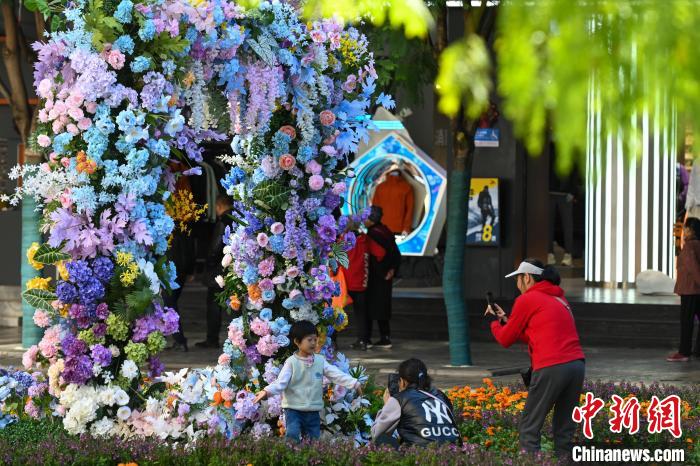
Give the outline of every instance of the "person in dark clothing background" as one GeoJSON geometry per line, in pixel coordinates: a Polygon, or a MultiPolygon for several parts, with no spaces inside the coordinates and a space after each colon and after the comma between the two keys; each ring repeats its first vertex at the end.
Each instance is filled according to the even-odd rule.
{"type": "MultiPolygon", "coordinates": [[[[186,283],[193,278],[195,258],[194,253],[193,241],[184,233],[176,229],[173,233],[169,250],[167,254],[169,259],[175,264],[177,275],[176,281],[179,286],[179,288],[163,294],[163,299],[166,306],[172,308],[181,316],[178,305],[179,298],[186,283]]],[[[174,342],[170,349],[188,351],[187,340],[182,330],[182,318],[180,318],[178,332],[173,334],[174,342]]]]}
{"type": "Polygon", "coordinates": [[[368,218],[365,223],[368,230],[366,234],[385,251],[385,257],[380,261],[377,257],[370,255],[369,278],[367,292],[368,312],[366,337],[371,338],[373,320],[377,320],[380,333],[380,340],[372,345],[383,348],[391,348],[390,324],[392,305],[392,284],[401,261],[401,254],[395,241],[395,237],[388,227],[381,223],[383,210],[377,206],[372,206],[368,218]]]}
{"type": "Polygon", "coordinates": [[[581,197],[580,180],[580,175],[575,167],[569,175],[561,176],[557,173],[554,163],[555,157],[550,155],[549,180],[549,196],[550,204],[548,257],[547,265],[556,265],[556,258],[554,254],[554,245],[557,225],[556,221],[558,212],[563,235],[563,243],[564,255],[561,261],[561,266],[573,266],[574,232],[574,203],[581,197]]]}
{"type": "Polygon", "coordinates": [[[194,345],[201,348],[219,348],[219,335],[221,327],[221,315],[222,309],[216,300],[216,294],[220,292],[221,288],[216,281],[216,277],[223,274],[222,260],[223,256],[223,236],[227,226],[230,227],[232,223],[232,200],[227,196],[221,193],[217,198],[215,207],[217,216],[217,221],[214,227],[206,258],[206,269],[204,277],[204,283],[207,288],[207,339],[194,345]]]}
{"type": "Polygon", "coordinates": [[[481,212],[483,226],[485,227],[487,223],[489,216],[491,219],[491,226],[495,220],[495,210],[493,206],[492,199],[488,189],[488,186],[484,186],[483,190],[479,194],[477,204],[481,212]]]}

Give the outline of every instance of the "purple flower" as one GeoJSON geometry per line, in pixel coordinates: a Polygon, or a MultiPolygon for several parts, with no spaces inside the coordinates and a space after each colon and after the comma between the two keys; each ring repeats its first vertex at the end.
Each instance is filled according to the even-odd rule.
{"type": "Polygon", "coordinates": [[[100,338],[106,335],[107,325],[104,323],[98,323],[93,326],[93,334],[94,334],[96,338],[100,338]]]}
{"type": "Polygon", "coordinates": [[[105,303],[101,303],[97,305],[95,313],[96,317],[101,320],[106,320],[109,315],[109,309],[107,304],[105,303]]]}
{"type": "Polygon", "coordinates": [[[165,308],[166,310],[163,315],[162,325],[159,330],[165,335],[170,335],[178,332],[179,328],[179,316],[175,310],[170,308],[165,308]]]}
{"type": "Polygon", "coordinates": [[[136,320],[134,327],[133,334],[132,338],[134,342],[140,342],[145,340],[148,336],[151,333],[157,329],[157,317],[154,315],[148,315],[143,317],[136,320]]]}
{"type": "Polygon", "coordinates": [[[83,304],[91,304],[104,297],[105,291],[103,284],[95,276],[91,276],[84,281],[78,283],[78,288],[80,299],[83,304]]]}
{"type": "Polygon", "coordinates": [[[28,391],[28,395],[33,398],[40,396],[48,389],[48,384],[44,383],[40,383],[40,384],[33,385],[29,387],[28,391]]]}
{"type": "Polygon", "coordinates": [[[261,356],[257,349],[254,345],[252,345],[247,347],[244,351],[249,362],[253,364],[259,364],[263,361],[262,360],[261,356]]]}
{"type": "Polygon", "coordinates": [[[88,381],[93,376],[92,363],[90,357],[86,355],[75,357],[66,358],[64,370],[62,374],[63,379],[68,383],[75,383],[81,385],[88,381]]]}
{"type": "Polygon", "coordinates": [[[97,258],[92,261],[92,269],[95,276],[103,283],[107,283],[111,279],[114,267],[113,262],[108,258],[103,256],[97,258]]]}
{"type": "Polygon", "coordinates": [[[93,273],[89,266],[87,261],[83,260],[77,260],[66,263],[66,268],[69,274],[70,280],[74,283],[79,283],[84,282],[93,277],[93,273]]]}
{"type": "Polygon", "coordinates": [[[78,356],[86,353],[88,349],[86,343],[69,333],[63,339],[61,343],[62,349],[64,354],[68,357],[78,356]]]}
{"type": "Polygon", "coordinates": [[[110,350],[101,344],[97,344],[92,347],[92,351],[91,353],[93,361],[97,364],[104,367],[110,365],[112,359],[112,355],[110,350]]]}
{"type": "Polygon", "coordinates": [[[149,371],[148,373],[149,377],[156,377],[160,376],[165,369],[164,364],[156,357],[154,356],[148,359],[149,365],[149,371]]]}
{"type": "Polygon", "coordinates": [[[56,288],[56,294],[59,300],[64,303],[68,304],[73,303],[77,299],[78,295],[76,288],[70,283],[65,281],[59,281],[56,288]]]}

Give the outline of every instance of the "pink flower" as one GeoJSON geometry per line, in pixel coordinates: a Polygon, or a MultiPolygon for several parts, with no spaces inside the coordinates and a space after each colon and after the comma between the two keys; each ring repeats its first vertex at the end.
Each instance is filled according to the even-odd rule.
{"type": "Polygon", "coordinates": [[[224,353],[218,357],[218,364],[224,366],[225,366],[229,364],[231,360],[231,358],[228,354],[224,353]]]}
{"type": "Polygon", "coordinates": [[[66,127],[67,131],[74,135],[74,136],[79,134],[80,132],[80,131],[76,125],[72,123],[71,123],[66,127]]]}
{"type": "Polygon", "coordinates": [[[52,124],[52,130],[54,133],[55,134],[59,134],[61,133],[64,126],[64,124],[59,120],[54,120],[52,124]]]}
{"type": "Polygon", "coordinates": [[[270,357],[274,355],[279,348],[279,346],[276,341],[272,335],[265,335],[260,339],[256,345],[257,350],[261,355],[270,357]]]}
{"type": "Polygon", "coordinates": [[[228,329],[228,337],[232,344],[242,350],[246,350],[246,343],[245,338],[242,331],[238,327],[233,324],[231,324],[228,329]]]}
{"type": "Polygon", "coordinates": [[[311,38],[314,43],[321,43],[325,41],[326,40],[326,36],[324,32],[319,30],[312,30],[310,33],[311,38]]]}
{"type": "Polygon", "coordinates": [[[307,174],[318,175],[322,172],[322,167],[319,163],[312,159],[308,162],[307,162],[305,170],[307,174]]]}
{"type": "Polygon", "coordinates": [[[296,160],[291,154],[284,154],[279,158],[279,163],[280,167],[284,170],[289,170],[293,168],[295,166],[296,160]]]}
{"type": "Polygon", "coordinates": [[[70,97],[68,97],[67,102],[71,107],[78,107],[82,105],[84,101],[84,97],[82,93],[79,91],[75,91],[71,93],[70,97]]]}
{"type": "Polygon", "coordinates": [[[290,125],[285,125],[280,128],[279,131],[282,132],[287,135],[293,140],[296,136],[296,131],[294,127],[290,125]]]}
{"type": "Polygon", "coordinates": [[[83,110],[79,107],[70,107],[68,110],[68,115],[69,113],[70,117],[77,121],[83,118],[84,114],[83,110]]]}
{"type": "Polygon", "coordinates": [[[42,163],[40,166],[40,170],[46,173],[50,173],[51,171],[51,169],[48,163],[42,163]]]}
{"type": "Polygon", "coordinates": [[[60,331],[59,327],[55,326],[46,330],[42,339],[39,343],[38,347],[42,355],[47,358],[53,358],[57,353],[57,346],[60,342],[60,331]]]}
{"type": "Polygon", "coordinates": [[[274,258],[275,257],[271,256],[261,261],[258,265],[258,273],[264,277],[268,277],[273,274],[275,267],[275,263],[274,258]]]}
{"type": "Polygon", "coordinates": [[[52,97],[51,89],[53,84],[52,81],[46,78],[41,80],[37,88],[37,92],[39,96],[45,99],[52,97]]]}
{"type": "Polygon", "coordinates": [[[227,267],[232,263],[233,259],[233,257],[229,254],[225,254],[221,262],[222,267],[227,267]]]}
{"type": "Polygon", "coordinates": [[[270,328],[268,323],[257,316],[250,324],[250,330],[254,333],[259,336],[264,336],[270,334],[270,328]]]}
{"type": "Polygon", "coordinates": [[[34,404],[32,399],[29,399],[25,405],[24,408],[25,412],[31,417],[35,419],[39,419],[40,412],[39,408],[34,404]]]}
{"type": "Polygon", "coordinates": [[[286,272],[285,272],[288,277],[293,278],[297,277],[299,274],[299,270],[297,266],[291,266],[287,268],[286,272]]]}
{"type": "Polygon", "coordinates": [[[320,114],[320,121],[323,126],[331,126],[335,122],[336,118],[335,114],[332,111],[328,110],[323,110],[320,114]]]}
{"type": "Polygon", "coordinates": [[[33,320],[36,325],[42,328],[47,328],[50,324],[50,318],[47,313],[37,308],[33,316],[33,320]]]}
{"type": "Polygon", "coordinates": [[[324,183],[324,178],[319,175],[314,175],[309,178],[309,186],[312,191],[317,191],[321,189],[323,187],[324,183]]]}
{"type": "Polygon", "coordinates": [[[257,242],[260,247],[266,247],[269,241],[269,237],[264,233],[260,232],[257,236],[257,242]]]}
{"type": "Polygon", "coordinates": [[[92,123],[91,119],[86,117],[82,118],[78,121],[78,125],[77,125],[79,129],[84,131],[91,127],[92,123]]]}
{"type": "Polygon", "coordinates": [[[281,234],[284,230],[284,226],[285,225],[280,222],[275,222],[270,227],[272,234],[276,235],[281,234]]]}
{"type": "Polygon", "coordinates": [[[60,194],[59,199],[63,208],[67,209],[72,206],[72,204],[71,193],[69,189],[65,189],[64,192],[60,194]]]}
{"type": "Polygon", "coordinates": [[[86,110],[90,113],[95,113],[97,108],[97,103],[95,102],[88,102],[85,106],[86,110]]]}
{"type": "Polygon", "coordinates": [[[42,134],[37,137],[37,142],[40,147],[44,147],[45,148],[50,146],[51,145],[51,141],[50,137],[44,134],[42,134]]]}
{"type": "Polygon", "coordinates": [[[119,70],[123,68],[125,61],[125,56],[121,51],[117,50],[111,50],[107,57],[107,61],[115,70],[119,70]]]}
{"type": "Polygon", "coordinates": [[[33,345],[22,355],[22,363],[25,369],[28,370],[32,368],[36,361],[36,359],[39,349],[37,345],[33,345]]]}
{"type": "Polygon", "coordinates": [[[232,389],[227,387],[222,390],[221,391],[221,396],[224,401],[231,401],[235,398],[235,393],[232,389]]]}
{"type": "Polygon", "coordinates": [[[284,276],[274,276],[271,281],[275,285],[277,285],[282,284],[286,282],[286,280],[284,276]]]}
{"type": "Polygon", "coordinates": [[[333,194],[337,195],[341,195],[342,194],[346,191],[347,187],[345,183],[346,182],[339,182],[334,184],[332,190],[333,194]]]}
{"type": "Polygon", "coordinates": [[[70,158],[64,157],[62,158],[61,159],[61,164],[67,169],[70,164],[70,158]]]}
{"type": "Polygon", "coordinates": [[[349,93],[354,91],[356,87],[357,83],[357,77],[353,74],[352,74],[347,77],[345,83],[341,86],[344,91],[349,93]]]}

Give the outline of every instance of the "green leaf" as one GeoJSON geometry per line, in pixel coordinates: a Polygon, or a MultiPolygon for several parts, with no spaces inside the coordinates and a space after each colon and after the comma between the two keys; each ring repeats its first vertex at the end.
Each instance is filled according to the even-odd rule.
{"type": "Polygon", "coordinates": [[[63,260],[67,260],[71,258],[70,254],[61,251],[61,247],[57,248],[52,247],[45,243],[40,246],[35,255],[34,258],[35,261],[43,264],[55,264],[55,263],[63,260]]]}
{"type": "Polygon", "coordinates": [[[333,255],[339,265],[345,268],[349,268],[349,258],[347,253],[342,245],[338,243],[334,243],[331,247],[333,255]]]}
{"type": "Polygon", "coordinates": [[[289,196],[292,192],[291,188],[283,185],[273,180],[266,180],[256,186],[253,190],[253,196],[257,202],[258,201],[274,209],[281,209],[284,204],[288,202],[289,196]]]}
{"type": "Polygon", "coordinates": [[[50,303],[58,298],[55,293],[46,290],[34,289],[30,289],[32,290],[27,290],[22,293],[24,300],[32,307],[51,312],[53,308],[50,303]]]}
{"type": "Polygon", "coordinates": [[[132,321],[146,313],[146,311],[153,301],[154,297],[153,293],[147,288],[142,288],[128,294],[125,299],[127,308],[127,320],[132,321]]]}

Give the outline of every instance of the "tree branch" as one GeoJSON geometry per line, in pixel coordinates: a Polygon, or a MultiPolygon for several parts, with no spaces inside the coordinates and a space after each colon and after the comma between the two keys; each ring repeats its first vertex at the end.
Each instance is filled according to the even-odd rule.
{"type": "Polygon", "coordinates": [[[26,143],[30,133],[31,119],[27,93],[24,82],[21,64],[18,23],[14,11],[14,1],[3,1],[0,5],[0,12],[2,12],[4,30],[6,35],[5,46],[2,51],[2,56],[8,76],[11,97],[10,102],[14,123],[23,143],[26,143]]]}
{"type": "Polygon", "coordinates": [[[9,89],[5,83],[0,79],[0,94],[2,94],[5,99],[9,102],[11,102],[11,94],[9,89]]]}

